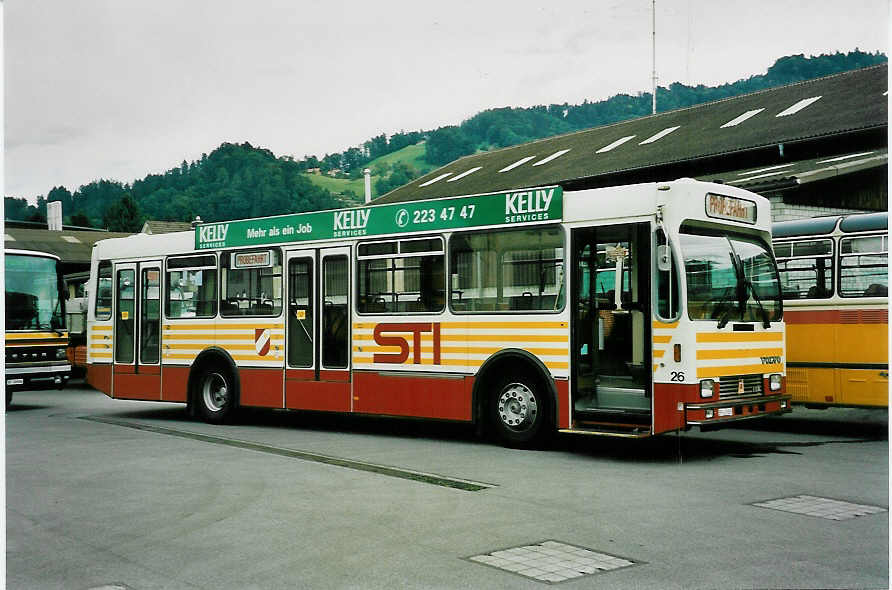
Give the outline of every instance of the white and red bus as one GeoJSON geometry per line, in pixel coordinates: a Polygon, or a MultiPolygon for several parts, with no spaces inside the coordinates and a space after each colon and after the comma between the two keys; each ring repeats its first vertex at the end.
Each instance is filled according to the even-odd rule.
{"type": "Polygon", "coordinates": [[[526,445],[553,431],[641,437],[787,412],[784,329],[778,274],[771,247],[769,202],[760,196],[729,186],[681,180],[673,182],[565,192],[558,186],[196,225],[194,231],[103,240],[93,250],[88,318],[88,381],[113,398],[182,402],[208,422],[223,422],[242,406],[468,421],[486,427],[507,444],[526,445]]]}

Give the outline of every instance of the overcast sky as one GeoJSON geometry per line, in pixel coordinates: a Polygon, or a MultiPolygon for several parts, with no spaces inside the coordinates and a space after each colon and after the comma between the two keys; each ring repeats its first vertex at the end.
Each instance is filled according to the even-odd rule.
{"type": "MultiPolygon", "coordinates": [[[[562,0],[548,3],[480,0],[420,1],[183,0],[8,0],[4,2],[5,195],[32,199],[61,184],[72,190],[100,177],[129,182],[201,157],[226,141],[251,143],[294,158],[343,151],[376,135],[456,124],[485,108],[600,100],[617,93],[649,92],[651,73],[651,0],[562,0]]],[[[715,85],[762,73],[780,56],[855,50],[887,52],[889,23],[888,0],[657,0],[657,72],[661,86],[674,82],[715,85]]]]}

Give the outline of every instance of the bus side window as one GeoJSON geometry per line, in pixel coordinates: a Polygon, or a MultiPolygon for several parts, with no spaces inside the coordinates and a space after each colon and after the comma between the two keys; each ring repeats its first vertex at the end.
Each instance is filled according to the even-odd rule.
{"type": "Polygon", "coordinates": [[[840,275],[839,292],[842,297],[869,297],[886,296],[888,288],[888,242],[886,236],[865,236],[843,239],[840,243],[840,257],[839,261],[840,275]]]}
{"type": "Polygon", "coordinates": [[[111,319],[112,311],[112,265],[110,261],[100,261],[98,268],[98,274],[96,294],[96,299],[95,316],[96,320],[107,320],[111,319]]]}
{"type": "Polygon", "coordinates": [[[657,256],[665,255],[666,260],[657,260],[658,267],[657,272],[657,312],[660,317],[666,319],[675,319],[680,312],[678,283],[679,285],[678,265],[669,246],[665,234],[660,229],[656,233],[657,256]],[[669,266],[669,270],[661,270],[667,266],[669,266]]]}

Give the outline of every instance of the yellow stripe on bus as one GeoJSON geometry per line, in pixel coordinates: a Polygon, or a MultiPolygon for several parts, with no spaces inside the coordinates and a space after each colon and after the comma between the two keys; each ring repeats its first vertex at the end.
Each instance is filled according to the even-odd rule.
{"type": "Polygon", "coordinates": [[[60,334],[53,332],[34,332],[24,333],[6,332],[6,340],[24,340],[47,339],[62,339],[68,337],[68,333],[64,332],[60,334]]]}
{"type": "MultiPolygon", "coordinates": [[[[434,365],[431,359],[422,359],[422,363],[414,363],[410,360],[401,364],[393,363],[374,363],[373,358],[368,356],[353,356],[353,364],[373,364],[399,366],[400,367],[417,365],[418,366],[453,366],[479,368],[483,363],[485,359],[468,359],[467,361],[462,359],[442,359],[440,365],[434,365]]],[[[551,370],[565,369],[569,368],[569,362],[553,361],[543,361],[546,367],[551,370]]]]}
{"type": "Polygon", "coordinates": [[[750,342],[778,342],[783,341],[783,333],[779,332],[762,332],[758,333],[750,332],[735,332],[731,333],[696,333],[696,342],[703,343],[707,343],[750,342]]]}
{"type": "Polygon", "coordinates": [[[672,337],[671,335],[653,335],[652,339],[654,343],[661,344],[667,344],[671,341],[672,337]]]}
{"type": "Polygon", "coordinates": [[[652,328],[657,329],[673,329],[678,327],[679,323],[678,321],[667,323],[662,322],[658,321],[652,321],[652,328]]]}
{"type": "Polygon", "coordinates": [[[257,324],[228,323],[224,321],[212,322],[212,321],[207,322],[182,324],[164,324],[164,330],[205,330],[211,327],[216,331],[223,331],[243,329],[247,330],[260,329],[277,329],[284,330],[285,326],[283,323],[255,323],[257,324]]]}
{"type": "MultiPolygon", "coordinates": [[[[457,334],[441,334],[440,339],[445,342],[534,342],[540,343],[544,342],[565,343],[569,343],[569,335],[561,334],[556,335],[524,334],[471,334],[467,335],[457,334]]],[[[374,336],[370,333],[353,333],[354,340],[361,340],[372,341],[374,336]]],[[[422,333],[422,341],[431,339],[432,335],[422,333]]],[[[410,331],[404,332],[395,331],[393,332],[388,332],[388,335],[395,334],[410,334],[410,331]]]]}
{"type": "MultiPolygon", "coordinates": [[[[166,349],[177,350],[203,350],[206,344],[204,343],[190,344],[175,343],[171,344],[165,344],[166,349]]],[[[231,344],[227,343],[222,347],[227,350],[256,350],[255,344],[231,344]]],[[[276,346],[282,347],[284,346],[283,342],[271,341],[271,349],[274,351],[276,346]]]]}
{"type": "Polygon", "coordinates": [[[782,371],[783,366],[780,364],[760,364],[758,365],[741,365],[718,367],[702,367],[697,369],[697,379],[727,376],[753,374],[774,373],[782,371]]]}
{"type": "Polygon", "coordinates": [[[112,325],[93,325],[91,329],[94,331],[112,331],[113,327],[112,325]]]}
{"type": "MultiPolygon", "coordinates": [[[[505,348],[503,347],[440,347],[441,354],[493,354],[505,348]]],[[[530,353],[544,356],[565,355],[569,353],[568,348],[542,348],[524,347],[520,347],[530,353]]],[[[374,353],[393,354],[399,352],[399,347],[363,346],[353,346],[354,352],[374,353]]],[[[421,346],[421,353],[433,353],[433,346],[421,346]]]]}
{"type": "Polygon", "coordinates": [[[733,349],[711,350],[696,350],[696,359],[701,360],[728,359],[738,359],[768,356],[782,356],[783,352],[782,348],[771,348],[767,349],[733,349]]]}
{"type": "MultiPolygon", "coordinates": [[[[545,321],[541,322],[531,321],[483,321],[479,322],[467,321],[459,322],[440,322],[440,330],[463,330],[486,329],[568,329],[568,322],[545,321]]],[[[353,328],[359,330],[365,329],[372,330],[378,325],[378,321],[374,323],[364,322],[353,323],[353,328]]],[[[394,322],[387,321],[383,323],[400,323],[399,319],[394,322]]]]}

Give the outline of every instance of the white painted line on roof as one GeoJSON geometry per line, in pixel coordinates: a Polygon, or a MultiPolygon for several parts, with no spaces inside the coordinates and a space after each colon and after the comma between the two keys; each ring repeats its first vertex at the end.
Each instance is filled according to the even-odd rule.
{"type": "Polygon", "coordinates": [[[451,175],[453,173],[451,172],[447,172],[436,177],[418,186],[423,187],[430,185],[451,175]]]}
{"type": "Polygon", "coordinates": [[[819,96],[807,98],[799,101],[786,109],[780,113],[775,116],[777,117],[782,117],[791,115],[796,113],[802,110],[822,98],[823,97],[819,95],[819,96]]]}
{"type": "Polygon", "coordinates": [[[836,157],[834,158],[822,160],[817,162],[818,164],[842,161],[858,157],[869,155],[875,153],[872,151],[868,152],[865,152],[836,157]]]}
{"type": "Polygon", "coordinates": [[[62,239],[70,243],[81,243],[79,239],[73,236],[64,235],[63,234],[62,239]]]}
{"type": "Polygon", "coordinates": [[[521,159],[505,167],[498,171],[500,173],[509,171],[535,158],[537,156],[529,156],[521,159]]]}
{"type": "Polygon", "coordinates": [[[570,151],[570,148],[566,149],[560,150],[545,158],[533,164],[533,166],[540,166],[549,162],[561,156],[570,151]]]}
{"type": "Polygon", "coordinates": [[[5,233],[5,241],[17,241],[12,236],[7,233],[5,233]]]}
{"type": "Polygon", "coordinates": [[[729,121],[721,126],[721,128],[726,128],[736,126],[750,118],[760,113],[766,109],[763,108],[748,111],[729,121]]]}
{"type": "Polygon", "coordinates": [[[752,180],[784,174],[785,171],[777,171],[763,174],[730,181],[729,180],[728,184],[744,183],[752,180]]]}
{"type": "Polygon", "coordinates": [[[473,173],[482,168],[482,166],[477,166],[447,180],[446,182],[449,183],[456,181],[460,179],[473,173]]]}
{"type": "Polygon", "coordinates": [[[789,167],[794,165],[794,163],[785,164],[773,166],[745,172],[738,173],[738,176],[750,175],[757,174],[773,170],[781,169],[789,167]]]}
{"type": "Polygon", "coordinates": [[[643,145],[653,143],[666,136],[671,133],[680,128],[680,126],[675,126],[664,129],[661,131],[639,143],[639,145],[643,145]]]}
{"type": "Polygon", "coordinates": [[[596,151],[596,153],[605,153],[610,151],[636,137],[635,135],[630,135],[619,139],[603,147],[596,151]]]}

